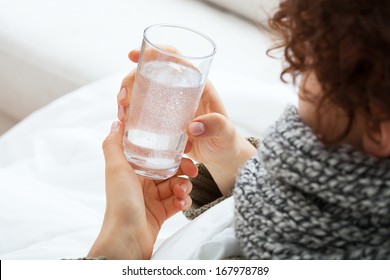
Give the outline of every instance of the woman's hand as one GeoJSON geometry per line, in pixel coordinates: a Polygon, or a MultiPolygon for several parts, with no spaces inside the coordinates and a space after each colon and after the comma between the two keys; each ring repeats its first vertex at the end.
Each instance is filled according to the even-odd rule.
{"type": "Polygon", "coordinates": [[[110,133],[103,143],[103,147],[106,165],[106,209],[103,224],[98,237],[89,252],[88,257],[105,256],[110,259],[150,259],[154,244],[160,229],[164,221],[178,212],[189,208],[192,200],[189,196],[192,186],[189,180],[178,176],[182,175],[193,177],[197,175],[197,169],[190,159],[183,159],[178,172],[175,177],[162,181],[153,181],[137,175],[125,158],[123,150],[122,141],[124,130],[123,123],[115,122],[110,133]]]}
{"type": "MultiPolygon", "coordinates": [[[[207,81],[204,89],[193,121],[188,127],[187,132],[189,139],[185,151],[188,156],[206,166],[223,194],[229,193],[234,184],[237,171],[244,163],[248,159],[255,154],[256,150],[251,144],[238,134],[233,124],[228,120],[226,110],[221,100],[211,82],[207,81]]],[[[125,77],[122,83],[120,91],[118,95],[118,119],[125,122],[127,118],[127,109],[129,104],[135,77],[135,69],[125,77]]],[[[134,50],[129,53],[129,59],[134,62],[138,62],[140,50],[134,50]]],[[[164,47],[173,52],[178,52],[170,47],[164,47]]],[[[154,55],[151,52],[150,56],[154,55]]]]}
{"type": "Polygon", "coordinates": [[[215,181],[223,195],[228,195],[234,186],[238,170],[243,166],[245,162],[253,156],[257,150],[244,138],[240,136],[232,123],[223,115],[216,113],[207,113],[209,114],[199,116],[189,125],[188,130],[189,140],[187,144],[186,151],[191,156],[205,165],[215,181]]]}

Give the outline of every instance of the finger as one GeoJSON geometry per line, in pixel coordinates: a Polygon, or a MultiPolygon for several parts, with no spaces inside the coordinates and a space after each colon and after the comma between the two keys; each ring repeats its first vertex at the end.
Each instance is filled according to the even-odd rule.
{"type": "Polygon", "coordinates": [[[198,169],[194,162],[190,159],[185,157],[183,158],[182,159],[179,168],[175,176],[187,176],[191,178],[193,178],[197,176],[198,174],[198,169]]]}
{"type": "Polygon", "coordinates": [[[121,89],[117,95],[118,111],[117,115],[119,120],[122,122],[125,122],[127,118],[128,112],[128,108],[134,83],[135,77],[135,70],[133,70],[124,78],[121,85],[121,89]]]}
{"type": "Polygon", "coordinates": [[[198,117],[188,126],[187,133],[190,139],[199,138],[214,138],[225,137],[230,135],[234,133],[234,128],[230,121],[226,117],[221,114],[217,113],[212,113],[204,115],[198,117]]]}
{"type": "Polygon", "coordinates": [[[175,214],[180,211],[186,210],[190,208],[192,204],[192,200],[190,196],[188,196],[184,199],[180,199],[174,198],[173,203],[174,210],[171,216],[175,214]]]}
{"type": "Polygon", "coordinates": [[[133,87],[134,85],[136,69],[133,69],[122,81],[121,85],[121,89],[119,93],[118,94],[117,99],[118,105],[120,105],[126,107],[129,105],[133,87]]]}
{"type": "Polygon", "coordinates": [[[187,141],[184,151],[185,154],[189,153],[192,149],[192,142],[191,141],[187,141]]]}
{"type": "Polygon", "coordinates": [[[192,190],[192,185],[190,181],[188,179],[179,177],[173,177],[169,179],[160,183],[156,184],[159,195],[159,199],[161,200],[165,200],[174,195],[174,189],[177,188],[181,188],[185,191],[188,190],[192,190]]]}
{"type": "Polygon", "coordinates": [[[171,180],[176,177],[183,176],[189,177],[192,178],[196,177],[198,174],[198,169],[195,163],[189,158],[183,157],[181,161],[178,169],[174,176],[165,180],[154,180],[154,181],[157,185],[168,180],[171,180]]]}
{"type": "Polygon", "coordinates": [[[122,122],[126,122],[128,113],[128,106],[123,106],[118,104],[118,110],[117,114],[118,120],[122,122]]]}
{"type": "Polygon", "coordinates": [[[140,47],[139,49],[135,49],[130,51],[128,55],[128,58],[133,62],[138,63],[139,58],[141,50],[140,51],[140,47]]]}
{"type": "MultiPolygon", "coordinates": [[[[155,48],[149,47],[150,48],[145,48],[143,56],[149,60],[156,60],[160,52],[159,50],[155,48]]],[[[137,49],[131,50],[128,54],[128,58],[133,62],[138,63],[140,57],[141,51],[140,47],[137,49]]],[[[163,49],[165,52],[170,53],[175,55],[180,54],[179,50],[169,45],[158,45],[158,49],[163,49]]]]}
{"type": "Polygon", "coordinates": [[[187,196],[191,193],[192,189],[192,184],[190,181],[186,181],[188,182],[180,183],[180,182],[172,186],[173,193],[176,198],[180,200],[186,199],[187,196]]]}
{"type": "Polygon", "coordinates": [[[114,122],[112,125],[110,134],[106,137],[104,141],[102,146],[106,163],[106,167],[116,169],[120,164],[120,166],[124,165],[128,166],[127,160],[124,155],[122,141],[124,130],[124,125],[120,122],[114,122]]]}
{"type": "MultiPolygon", "coordinates": [[[[174,47],[169,45],[158,45],[157,47],[145,46],[142,52],[142,61],[145,62],[162,60],[165,61],[169,61],[188,66],[193,68],[193,65],[184,59],[180,55],[180,51],[174,47]]],[[[129,52],[128,56],[131,61],[138,63],[141,56],[141,49],[137,49],[129,52]]]]}
{"type": "Polygon", "coordinates": [[[164,207],[168,218],[175,214],[179,212],[187,209],[191,207],[192,201],[191,197],[188,195],[186,195],[185,198],[179,198],[175,196],[172,196],[165,200],[163,202],[164,207]]]}
{"type": "Polygon", "coordinates": [[[228,115],[223,103],[215,88],[212,83],[208,80],[205,85],[201,98],[200,103],[196,112],[195,116],[200,116],[206,114],[215,112],[223,115],[228,118],[228,115]]]}
{"type": "Polygon", "coordinates": [[[121,103],[123,104],[125,99],[127,98],[127,91],[126,87],[122,87],[118,94],[117,100],[118,104],[118,120],[122,121],[120,122],[125,122],[127,118],[127,112],[128,106],[121,105],[121,103]]]}

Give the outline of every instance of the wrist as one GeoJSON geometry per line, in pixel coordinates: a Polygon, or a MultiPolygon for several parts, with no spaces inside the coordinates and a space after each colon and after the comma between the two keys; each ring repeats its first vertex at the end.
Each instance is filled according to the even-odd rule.
{"type": "Polygon", "coordinates": [[[111,260],[126,260],[146,259],[151,256],[145,256],[144,252],[143,252],[136,234],[132,233],[125,229],[119,226],[110,226],[110,227],[103,225],[103,226],[97,238],[91,248],[87,256],[89,258],[94,258],[103,256],[111,260]]]}
{"type": "Polygon", "coordinates": [[[257,150],[253,145],[244,138],[238,137],[234,149],[237,151],[234,156],[232,156],[231,160],[227,160],[223,162],[218,162],[206,163],[204,164],[209,171],[220,190],[223,195],[226,196],[230,194],[234,186],[236,179],[237,174],[240,169],[244,166],[245,162],[256,154],[257,150]]]}

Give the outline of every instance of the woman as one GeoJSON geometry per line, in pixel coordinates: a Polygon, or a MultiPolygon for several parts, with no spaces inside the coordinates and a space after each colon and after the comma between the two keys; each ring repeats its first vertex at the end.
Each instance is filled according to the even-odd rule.
{"type": "MultiPolygon", "coordinates": [[[[236,210],[235,215],[236,235],[244,258],[258,259],[390,259],[390,114],[390,59],[388,52],[390,45],[390,2],[385,0],[332,1],[328,0],[283,0],[270,25],[281,35],[287,66],[281,75],[291,74],[295,83],[301,75],[298,108],[288,107],[279,120],[270,128],[258,149],[239,135],[227,118],[225,110],[212,85],[208,83],[205,88],[196,118],[188,127],[189,141],[185,150],[189,156],[202,164],[202,176],[208,176],[207,183],[194,187],[198,192],[213,193],[217,195],[200,202],[201,206],[234,193],[236,210]]],[[[189,195],[191,184],[187,180],[175,177],[163,182],[155,182],[137,177],[124,158],[121,143],[124,125],[115,122],[112,132],[105,141],[107,203],[106,214],[100,235],[91,249],[89,257],[105,256],[109,258],[149,258],[159,229],[163,221],[175,212],[188,209],[191,203],[189,195]]],[[[126,119],[126,108],[129,103],[134,76],[134,72],[124,79],[118,99],[119,109],[118,117],[122,121],[126,119]]],[[[196,167],[188,160],[183,160],[180,173],[194,178],[197,173],[196,167]]],[[[138,61],[139,51],[131,51],[128,57],[133,61],[138,61]]]]}

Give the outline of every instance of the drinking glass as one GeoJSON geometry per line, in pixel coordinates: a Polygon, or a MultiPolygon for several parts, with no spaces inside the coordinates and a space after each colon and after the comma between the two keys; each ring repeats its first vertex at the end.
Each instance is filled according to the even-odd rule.
{"type": "Polygon", "coordinates": [[[207,36],[195,30],[181,26],[165,24],[160,24],[147,27],[143,34],[142,46],[128,112],[128,116],[123,140],[125,156],[137,174],[153,179],[161,180],[171,177],[176,173],[182,158],[187,139],[186,128],[193,118],[206,82],[212,60],[216,51],[215,43],[207,36]]]}

